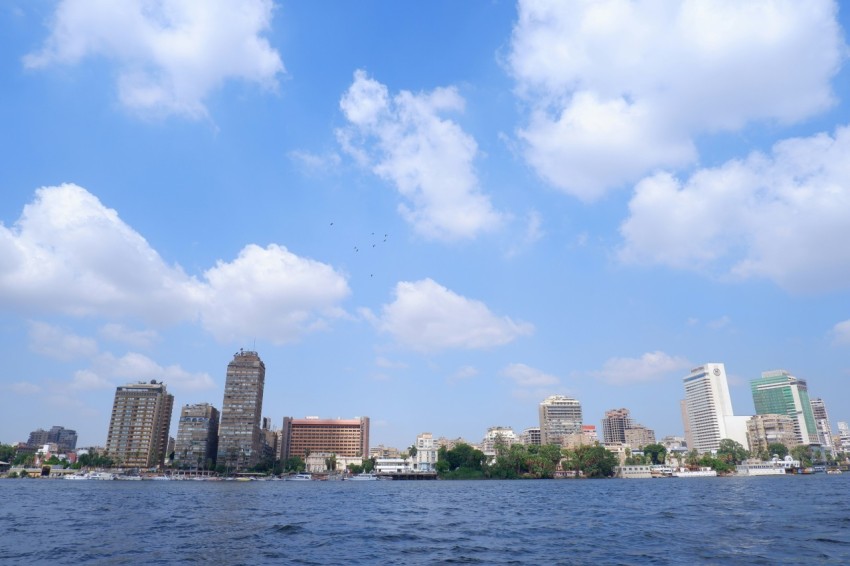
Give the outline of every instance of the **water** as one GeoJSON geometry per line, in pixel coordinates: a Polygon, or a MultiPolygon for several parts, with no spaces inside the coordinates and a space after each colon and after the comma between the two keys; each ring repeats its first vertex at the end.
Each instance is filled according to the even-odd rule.
{"type": "Polygon", "coordinates": [[[850,474],[832,476],[611,480],[364,482],[77,482],[61,480],[0,480],[0,564],[139,564],[201,563],[220,564],[424,564],[447,563],[509,564],[800,564],[849,564],[850,558],[850,474]]]}

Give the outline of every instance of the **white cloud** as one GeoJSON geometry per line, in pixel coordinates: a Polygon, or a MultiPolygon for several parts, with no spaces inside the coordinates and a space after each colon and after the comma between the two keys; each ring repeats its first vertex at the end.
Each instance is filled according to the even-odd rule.
{"type": "Polygon", "coordinates": [[[531,246],[542,238],[544,234],[542,227],[542,220],[541,215],[538,211],[534,210],[526,214],[526,227],[523,236],[509,248],[506,254],[507,258],[512,258],[531,246]]]}
{"type": "Polygon", "coordinates": [[[553,375],[547,374],[542,371],[520,363],[511,363],[502,370],[502,375],[509,378],[514,381],[516,385],[524,388],[533,387],[542,387],[556,385],[560,383],[559,378],[553,375]]]}
{"type": "Polygon", "coordinates": [[[464,110],[464,101],[454,88],[438,88],[428,93],[414,94],[405,90],[391,98],[386,86],[368,77],[364,71],[358,69],[354,76],[354,81],[340,101],[340,107],[351,126],[336,132],[342,148],[364,166],[370,167],[375,174],[393,184],[406,201],[398,210],[418,233],[428,238],[448,241],[475,237],[482,232],[494,229],[503,221],[503,216],[492,207],[489,197],[481,191],[473,165],[478,149],[476,142],[454,122],[440,117],[443,112],[464,110]]]}
{"type": "Polygon", "coordinates": [[[110,341],[123,343],[138,348],[149,348],[160,339],[157,332],[149,329],[143,330],[134,330],[118,323],[107,323],[100,328],[99,335],[104,339],[110,341]]]}
{"type": "Polygon", "coordinates": [[[276,344],[294,341],[302,334],[325,328],[328,319],[340,317],[345,313],[336,305],[348,296],[350,291],[345,279],[328,265],[293,254],[284,247],[272,244],[265,248],[254,245],[246,246],[232,263],[220,262],[204,274],[209,286],[209,294],[201,314],[202,325],[221,341],[246,340],[260,335],[276,344]]]}
{"type": "Polygon", "coordinates": [[[719,330],[728,326],[731,322],[731,318],[727,315],[724,315],[719,318],[708,322],[707,325],[710,329],[719,330]]]}
{"type": "Polygon", "coordinates": [[[782,141],[775,145],[770,156],[754,153],[742,161],[730,161],[718,167],[698,170],[683,182],[666,173],[660,173],[639,182],[629,206],[630,215],[620,228],[625,241],[619,256],[625,262],[668,265],[675,268],[699,270],[742,279],[758,277],[772,280],[782,287],[794,291],[817,291],[847,288],[850,281],[850,247],[839,244],[850,239],[850,127],[839,127],[833,136],[824,134],[782,141]]]}
{"type": "Polygon", "coordinates": [[[395,291],[395,302],[383,306],[380,318],[372,317],[373,321],[381,331],[391,334],[397,342],[411,349],[421,352],[433,352],[449,349],[476,349],[489,348],[506,344],[521,336],[531,334],[534,328],[531,324],[514,321],[507,317],[500,317],[492,313],[484,303],[457,294],[430,279],[415,282],[398,282],[395,291]]]}
{"type": "Polygon", "coordinates": [[[97,342],[93,339],[80,336],[55,326],[41,322],[31,321],[29,325],[29,334],[30,348],[33,352],[63,361],[68,361],[78,358],[87,358],[96,354],[98,350],[97,342]]]}
{"type": "Polygon", "coordinates": [[[847,321],[840,322],[834,325],[832,331],[835,343],[838,344],[850,345],[850,320],[845,320],[847,321]]]}
{"type": "Polygon", "coordinates": [[[107,353],[101,354],[94,359],[91,368],[79,371],[75,373],[72,387],[81,388],[112,387],[117,385],[139,381],[157,380],[166,384],[170,391],[195,391],[212,389],[216,387],[215,383],[209,375],[203,372],[193,373],[187,371],[178,365],[162,366],[150,358],[142,354],[131,352],[119,357],[107,353]]]}
{"type": "Polygon", "coordinates": [[[375,364],[377,367],[389,369],[404,369],[408,367],[407,363],[400,362],[396,362],[380,356],[375,359],[375,364]]]}
{"type": "Polygon", "coordinates": [[[31,312],[56,312],[76,316],[106,314],[114,316],[139,315],[148,320],[171,321],[189,318],[200,289],[198,283],[177,267],[168,266],[143,238],[122,221],[115,210],[104,207],[96,197],[79,186],[66,184],[38,189],[34,203],[26,205],[20,218],[11,229],[0,224],[0,302],[9,308],[31,312]]]}
{"type": "Polygon", "coordinates": [[[122,103],[133,110],[198,118],[207,115],[204,100],[208,94],[228,79],[240,79],[275,89],[277,75],[285,71],[280,56],[262,35],[271,25],[273,3],[269,0],[211,0],[199,3],[192,0],[130,0],[119,2],[107,0],[64,0],[58,6],[50,24],[50,35],[41,50],[26,56],[23,63],[29,68],[38,68],[56,64],[75,64],[88,57],[102,57],[114,61],[118,68],[118,94],[122,103]]]}
{"type": "Polygon", "coordinates": [[[599,198],[607,189],[627,183],[659,167],[680,167],[697,159],[693,140],[697,134],[737,130],[754,121],[769,120],[791,123],[821,112],[834,102],[829,81],[839,68],[846,48],[836,17],[837,7],[829,0],[801,3],[782,0],[759,2],[656,2],[649,0],[613,0],[583,3],[533,0],[521,0],[507,64],[516,82],[518,95],[529,105],[529,121],[518,133],[525,144],[525,158],[542,178],[554,186],[585,201],[599,198]]]}
{"type": "Polygon", "coordinates": [[[693,365],[685,359],[678,356],[672,356],[660,351],[644,353],[640,358],[611,358],[604,363],[602,370],[591,372],[592,377],[614,384],[626,384],[656,381],[664,378],[672,373],[682,372],[693,365]]]}
{"type": "Polygon", "coordinates": [[[323,174],[339,166],[341,159],[339,155],[334,152],[323,154],[317,154],[299,150],[293,150],[288,153],[289,158],[300,166],[306,173],[313,174],[323,174]]]}
{"type": "MultiPolygon", "coordinates": [[[[113,320],[133,315],[154,324],[201,321],[202,326],[220,340],[266,339],[277,344],[297,339],[300,334],[325,327],[328,320],[344,314],[337,305],[350,293],[345,279],[328,265],[293,254],[280,245],[247,245],[233,262],[220,261],[205,273],[203,282],[184,273],[179,266],[168,266],[143,238],[119,218],[117,212],[103,206],[97,198],[79,186],[67,185],[38,189],[35,201],[26,206],[19,220],[9,229],[0,223],[0,307],[27,313],[59,313],[74,316],[98,316],[113,320]]],[[[131,332],[119,326],[107,326],[101,331],[111,338],[141,344],[157,337],[148,331],[131,332]]]]}

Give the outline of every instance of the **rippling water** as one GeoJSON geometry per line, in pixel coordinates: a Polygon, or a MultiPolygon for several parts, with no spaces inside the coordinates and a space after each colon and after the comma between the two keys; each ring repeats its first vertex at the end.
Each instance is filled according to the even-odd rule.
{"type": "Polygon", "coordinates": [[[217,564],[417,564],[448,563],[512,564],[685,564],[696,562],[734,564],[850,564],[850,474],[831,476],[625,480],[437,481],[413,482],[77,482],[57,480],[0,480],[0,563],[16,564],[45,562],[111,564],[197,562],[217,564]]]}

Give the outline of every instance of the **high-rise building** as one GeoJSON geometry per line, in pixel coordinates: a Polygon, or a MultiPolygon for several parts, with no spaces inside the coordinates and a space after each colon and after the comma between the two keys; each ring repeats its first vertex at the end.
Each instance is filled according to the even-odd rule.
{"type": "Polygon", "coordinates": [[[485,455],[492,456],[496,455],[496,449],[500,444],[507,448],[514,444],[519,442],[520,440],[511,427],[494,426],[489,428],[482,441],[479,448],[485,455]]]}
{"type": "Polygon", "coordinates": [[[810,401],[812,411],[819,439],[821,446],[835,454],[835,446],[833,442],[831,427],[827,410],[823,399],[813,397],[810,401]]]}
{"type": "Polygon", "coordinates": [[[782,444],[789,449],[798,444],[793,419],[787,415],[771,414],[755,415],[747,421],[747,436],[752,454],[770,457],[769,444],[782,444]]]}
{"type": "Polygon", "coordinates": [[[166,385],[151,379],[150,383],[141,382],[117,387],[108,433],[105,453],[120,466],[146,468],[162,465],[166,457],[173,404],[173,396],[167,392],[166,385]]]}
{"type": "Polygon", "coordinates": [[[333,454],[345,458],[366,458],[369,453],[369,417],[361,417],[350,419],[321,419],[317,417],[309,417],[302,419],[295,419],[291,417],[284,417],[281,438],[280,459],[285,460],[291,457],[299,457],[304,458],[311,453],[317,452],[333,454]]]}
{"type": "Polygon", "coordinates": [[[257,352],[240,350],[227,367],[225,388],[219,430],[219,438],[217,464],[223,465],[229,470],[237,471],[252,467],[259,463],[263,454],[263,437],[260,426],[264,387],[265,367],[257,352]]]}
{"type": "Polygon", "coordinates": [[[841,450],[845,453],[850,453],[850,425],[846,422],[840,421],[837,423],[839,440],[841,446],[841,450]]]}
{"type": "Polygon", "coordinates": [[[794,426],[798,442],[807,445],[819,445],[818,433],[808,394],[806,381],[795,377],[785,370],[774,370],[761,373],[763,377],[751,381],[751,387],[756,414],[784,414],[790,416],[794,421],[794,426]]]}
{"type": "Polygon", "coordinates": [[[179,421],[174,453],[174,466],[180,468],[211,469],[215,467],[218,445],[219,419],[219,411],[207,402],[202,404],[186,405],[182,408],[179,421]]]}
{"type": "Polygon", "coordinates": [[[73,451],[76,447],[77,439],[77,432],[60,426],[53,426],[48,432],[40,428],[30,433],[27,443],[27,445],[34,447],[39,447],[48,444],[53,443],[57,444],[58,450],[61,452],[73,451]]]}
{"type": "Polygon", "coordinates": [[[605,416],[602,421],[603,439],[603,443],[607,444],[618,443],[626,443],[626,437],[625,431],[633,425],[629,409],[623,408],[618,409],[613,409],[605,412],[605,416]]]}
{"type": "Polygon", "coordinates": [[[746,417],[738,417],[734,416],[724,363],[708,363],[691,370],[690,374],[683,378],[686,396],[685,401],[686,435],[689,431],[693,443],[688,445],[688,449],[696,449],[700,454],[715,451],[719,448],[720,440],[729,438],[748,448],[746,436],[746,417]]]}
{"type": "Polygon", "coordinates": [[[574,434],[582,434],[582,411],[580,402],[575,399],[560,395],[552,395],[539,404],[539,416],[542,444],[554,444],[561,445],[567,436],[574,434]]]}

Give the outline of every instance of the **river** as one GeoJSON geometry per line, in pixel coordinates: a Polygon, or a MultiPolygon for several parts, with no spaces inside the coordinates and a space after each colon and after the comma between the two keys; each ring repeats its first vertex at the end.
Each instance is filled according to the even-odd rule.
{"type": "Polygon", "coordinates": [[[850,475],[819,475],[804,476],[627,480],[407,481],[379,482],[255,482],[0,480],[0,564],[160,564],[183,563],[234,564],[429,564],[446,563],[497,564],[850,564],[850,475]]]}

